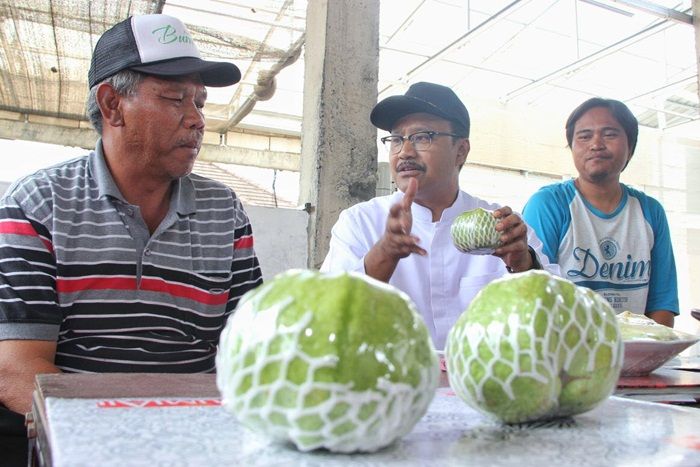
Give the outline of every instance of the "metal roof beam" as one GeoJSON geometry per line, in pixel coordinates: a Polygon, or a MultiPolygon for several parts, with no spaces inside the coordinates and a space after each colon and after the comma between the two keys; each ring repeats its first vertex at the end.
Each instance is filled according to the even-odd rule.
{"type": "MultiPolygon", "coordinates": [[[[98,134],[91,128],[79,127],[76,121],[76,126],[72,127],[26,121],[0,119],[0,139],[13,139],[82,148],[86,150],[94,149],[98,134]]],[[[217,162],[294,171],[300,171],[300,154],[288,152],[255,149],[204,143],[197,159],[201,161],[217,162]]]]}
{"type": "Polygon", "coordinates": [[[663,86],[650,90],[642,94],[637,95],[626,100],[629,101],[637,99],[647,96],[652,96],[661,93],[662,91],[666,91],[666,94],[672,95],[673,94],[678,94],[679,92],[683,92],[683,88],[689,84],[694,83],[697,78],[697,75],[692,75],[667,84],[663,86]]]}
{"type": "MultiPolygon", "coordinates": [[[[496,23],[498,19],[517,10],[515,6],[522,7],[531,1],[531,0],[516,0],[510,3],[481,23],[474,28],[469,30],[464,34],[446,46],[406,73],[399,81],[408,81],[411,76],[422,70],[431,63],[439,59],[469,38],[474,36],[496,23]]],[[[378,93],[380,97],[386,92],[393,87],[393,83],[381,89],[378,93]]]]}
{"type": "Polygon", "coordinates": [[[286,25],[277,21],[268,21],[261,19],[253,18],[249,18],[242,16],[223,13],[222,11],[212,11],[208,9],[197,8],[193,6],[191,6],[189,2],[183,5],[170,2],[167,5],[172,8],[185,9],[183,10],[211,14],[215,14],[218,16],[232,19],[240,21],[263,25],[278,29],[284,29],[303,33],[306,28],[286,25]]]}
{"type": "Polygon", "coordinates": [[[512,91],[503,96],[500,100],[505,103],[526,93],[537,87],[547,83],[562,76],[584,67],[604,57],[619,51],[632,44],[667,29],[673,25],[667,20],[662,20],[657,22],[646,28],[611,45],[603,48],[587,56],[566,65],[512,91]]]}
{"type": "Polygon", "coordinates": [[[686,24],[691,25],[693,24],[693,19],[692,15],[671,8],[667,8],[652,2],[644,0],[610,0],[612,1],[644,12],[664,19],[686,24]]]}

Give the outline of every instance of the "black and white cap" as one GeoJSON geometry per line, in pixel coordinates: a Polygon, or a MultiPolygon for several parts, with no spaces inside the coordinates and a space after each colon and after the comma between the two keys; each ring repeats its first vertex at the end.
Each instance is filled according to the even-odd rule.
{"type": "Polygon", "coordinates": [[[177,18],[161,14],[133,16],[117,24],[105,32],[98,41],[93,52],[88,78],[90,88],[120,71],[130,69],[158,76],[180,76],[198,72],[203,84],[207,86],[221,87],[237,83],[241,77],[240,70],[233,63],[207,61],[202,59],[198,49],[185,25],[177,18]]]}

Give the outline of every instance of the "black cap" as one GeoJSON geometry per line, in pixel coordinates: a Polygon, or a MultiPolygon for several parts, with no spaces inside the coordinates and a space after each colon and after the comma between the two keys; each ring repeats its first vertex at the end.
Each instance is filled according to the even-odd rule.
{"type": "Polygon", "coordinates": [[[199,73],[203,84],[207,86],[221,87],[237,83],[241,77],[240,69],[231,63],[206,61],[202,59],[195,43],[183,23],[178,19],[167,15],[154,14],[133,16],[117,24],[105,32],[98,41],[93,52],[88,78],[90,88],[107,78],[126,68],[158,76],[181,76],[193,73],[199,73]]]}
{"type": "Polygon", "coordinates": [[[427,82],[419,82],[410,86],[405,95],[391,96],[377,103],[370,114],[370,121],[377,127],[390,132],[394,124],[400,119],[407,115],[414,113],[429,113],[453,122],[457,126],[454,131],[465,137],[469,137],[470,123],[468,111],[456,94],[449,87],[427,82]]]}

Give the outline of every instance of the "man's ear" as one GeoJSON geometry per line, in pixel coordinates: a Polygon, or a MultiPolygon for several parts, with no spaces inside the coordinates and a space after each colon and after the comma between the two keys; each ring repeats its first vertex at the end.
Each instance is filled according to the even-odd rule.
{"type": "Polygon", "coordinates": [[[468,154],[470,150],[470,143],[468,138],[465,138],[460,141],[458,149],[457,158],[456,162],[460,168],[463,166],[467,159],[468,154]]]}
{"type": "Polygon", "coordinates": [[[96,100],[101,112],[104,124],[115,127],[124,125],[123,119],[121,103],[123,96],[119,95],[109,83],[101,83],[98,88],[96,94],[96,100]]]}

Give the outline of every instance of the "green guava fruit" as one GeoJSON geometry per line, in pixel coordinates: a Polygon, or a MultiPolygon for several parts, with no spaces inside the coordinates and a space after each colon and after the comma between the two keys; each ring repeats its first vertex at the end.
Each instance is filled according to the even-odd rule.
{"type": "Polygon", "coordinates": [[[335,452],[376,451],[409,432],[426,411],[435,393],[439,376],[439,362],[426,326],[409,298],[394,287],[355,273],[326,274],[308,270],[290,270],[244,295],[222,332],[216,361],[217,381],[224,407],[233,413],[244,425],[277,441],[290,441],[302,451],[324,448],[335,452]]]}
{"type": "Polygon", "coordinates": [[[617,315],[617,318],[623,341],[627,341],[644,339],[648,340],[667,341],[679,340],[680,338],[673,329],[655,322],[654,320],[643,315],[626,311],[617,315]]]}
{"type": "Polygon", "coordinates": [[[501,234],[495,230],[497,219],[493,216],[492,212],[481,208],[478,208],[461,213],[454,221],[451,226],[451,234],[455,247],[462,252],[480,255],[486,255],[493,254],[494,250],[500,245],[500,238],[501,234]]]}
{"type": "Polygon", "coordinates": [[[505,423],[519,423],[570,416],[590,410],[609,396],[614,389],[623,363],[623,345],[614,311],[605,299],[593,291],[543,271],[527,271],[495,280],[481,290],[448,333],[446,349],[446,363],[451,387],[468,405],[505,423]]]}

